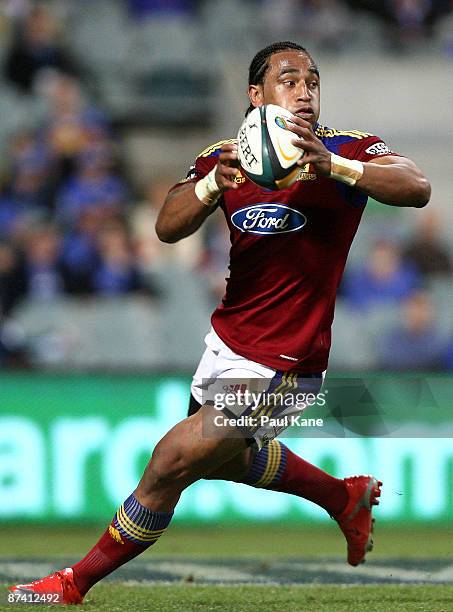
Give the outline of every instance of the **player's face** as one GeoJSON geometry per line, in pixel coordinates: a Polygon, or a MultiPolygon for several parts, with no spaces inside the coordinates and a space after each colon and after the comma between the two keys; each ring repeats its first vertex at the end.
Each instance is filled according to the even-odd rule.
{"type": "Polygon", "coordinates": [[[255,107],[267,104],[275,104],[283,107],[314,125],[318,119],[320,110],[320,84],[318,71],[313,61],[306,53],[296,50],[291,50],[274,53],[269,59],[269,67],[265,75],[263,85],[249,85],[249,95],[251,102],[255,107]]]}

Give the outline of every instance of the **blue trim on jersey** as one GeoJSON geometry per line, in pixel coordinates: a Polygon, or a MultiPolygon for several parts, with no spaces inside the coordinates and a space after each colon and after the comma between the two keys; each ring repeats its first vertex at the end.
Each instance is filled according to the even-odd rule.
{"type": "Polygon", "coordinates": [[[218,157],[220,154],[221,150],[221,146],[216,149],[210,154],[204,157],[204,159],[207,159],[211,157],[218,157]]]}
{"type": "Polygon", "coordinates": [[[341,135],[341,136],[328,137],[324,137],[320,139],[329,151],[335,154],[339,154],[339,147],[350,142],[356,142],[358,139],[350,136],[341,135]]]}

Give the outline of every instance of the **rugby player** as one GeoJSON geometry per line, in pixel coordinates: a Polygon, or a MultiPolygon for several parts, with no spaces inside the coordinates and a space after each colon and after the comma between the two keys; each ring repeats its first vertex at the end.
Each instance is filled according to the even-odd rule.
{"type": "MultiPolygon", "coordinates": [[[[372,506],[378,503],[381,483],[371,475],[337,479],[304,461],[276,439],[282,428],[263,425],[240,431],[233,425],[217,428],[215,437],[205,433],[219,413],[212,403],[212,390],[225,386],[225,378],[248,385],[255,380],[264,381],[266,389],[290,394],[296,390],[318,393],[327,366],[336,292],[351,244],[369,195],[387,205],[422,208],[430,198],[430,184],[412,161],[391,151],[381,139],[364,132],[336,130],[319,124],[320,82],[318,69],[309,52],[293,42],[274,43],[259,52],[251,62],[249,74],[249,110],[265,104],[277,104],[294,113],[294,144],[304,151],[299,179],[290,187],[275,193],[260,188],[243,176],[239,169],[236,140],[221,141],[201,152],[187,178],[170,190],[157,221],[156,230],[161,241],[173,243],[195,232],[217,206],[222,208],[231,233],[230,275],[223,300],[212,316],[212,328],[206,338],[207,347],[193,380],[190,413],[160,440],[136,490],[126,499],[93,549],[78,564],[31,583],[9,587],[15,593],[59,593],[60,603],[80,603],[93,584],[152,545],[168,527],[182,491],[200,478],[225,479],[297,495],[319,504],[337,521],[347,540],[349,564],[361,564],[371,546],[372,506]],[[245,223],[240,211],[249,206],[267,219],[276,214],[268,202],[294,210],[299,221],[294,228],[283,223],[264,223],[262,233],[253,233],[250,215],[245,223]]],[[[291,407],[277,405],[266,408],[266,413],[277,416],[296,413],[306,406],[295,404],[291,407]]],[[[257,415],[259,411],[238,404],[225,411],[228,416],[257,415]]]]}

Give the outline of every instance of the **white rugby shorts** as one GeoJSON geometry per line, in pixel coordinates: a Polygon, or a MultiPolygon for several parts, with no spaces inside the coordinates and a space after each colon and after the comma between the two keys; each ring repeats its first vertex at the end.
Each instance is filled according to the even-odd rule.
{"type": "MultiPolygon", "coordinates": [[[[293,372],[278,371],[240,356],[230,349],[212,328],[205,338],[206,349],[195,372],[191,386],[191,394],[200,405],[211,404],[229,419],[227,423],[236,425],[237,420],[238,435],[254,439],[256,447],[260,449],[272,440],[293,423],[293,419],[299,415],[312,404],[310,399],[321,391],[325,372],[313,374],[297,374],[293,372]]],[[[222,423],[219,415],[218,422],[222,423]]]]}

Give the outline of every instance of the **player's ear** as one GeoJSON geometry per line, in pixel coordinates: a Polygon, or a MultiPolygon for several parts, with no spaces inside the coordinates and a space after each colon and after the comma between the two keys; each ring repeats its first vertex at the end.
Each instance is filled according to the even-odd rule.
{"type": "Polygon", "coordinates": [[[262,106],[264,103],[263,89],[261,85],[249,85],[248,90],[248,95],[252,106],[257,107],[262,106]]]}

